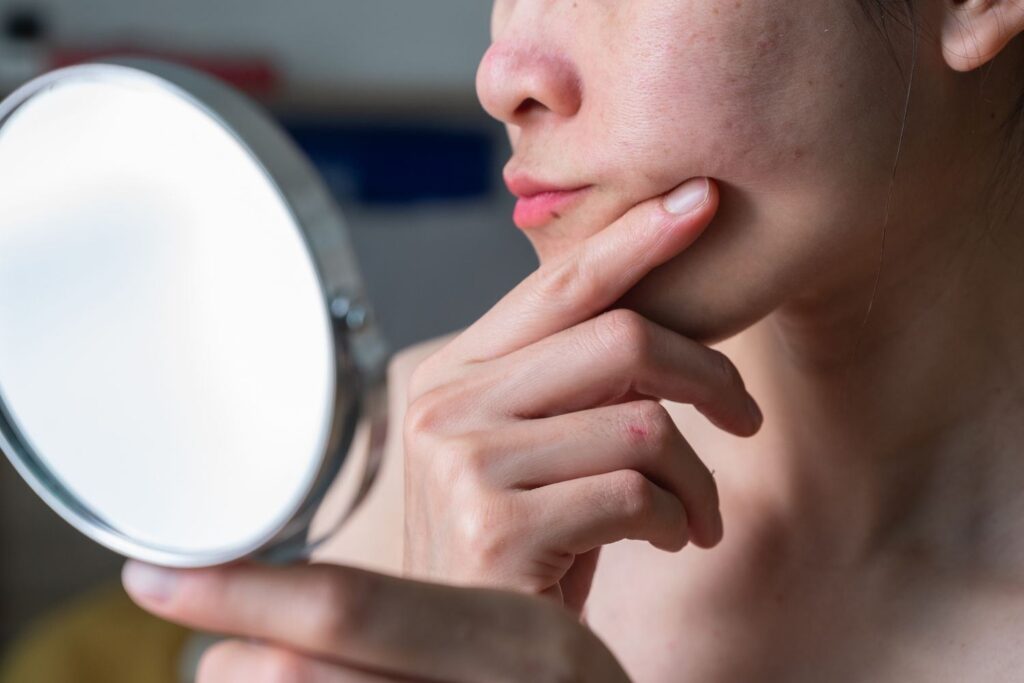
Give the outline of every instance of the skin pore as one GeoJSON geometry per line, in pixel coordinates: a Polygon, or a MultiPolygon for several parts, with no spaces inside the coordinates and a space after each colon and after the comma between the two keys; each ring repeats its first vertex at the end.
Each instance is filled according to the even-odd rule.
{"type": "MultiPolygon", "coordinates": [[[[687,405],[671,407],[680,430],[717,476],[726,531],[722,545],[698,561],[692,548],[671,557],[634,542],[604,548],[589,609],[589,621],[640,680],[671,676],[664,651],[738,646],[737,626],[725,617],[732,606],[763,642],[771,641],[752,604],[777,621],[779,606],[803,616],[826,605],[860,625],[854,614],[876,611],[864,623],[893,618],[902,603],[918,630],[945,605],[966,595],[1006,607],[1004,590],[1014,591],[1019,616],[1024,568],[1024,401],[1024,281],[1019,184],[1001,176],[1008,133],[1002,128],[1021,90],[1020,3],[926,0],[916,3],[919,42],[908,114],[904,116],[913,42],[909,29],[890,21],[886,37],[854,0],[812,2],[667,0],[553,2],[497,0],[494,12],[494,43],[481,64],[477,87],[484,107],[507,125],[514,152],[507,171],[565,186],[593,185],[584,201],[528,235],[542,261],[554,259],[640,201],[692,176],[713,176],[721,187],[721,212],[694,246],[646,278],[621,302],[656,322],[727,353],[766,415],[763,429],[749,440],[712,431],[687,405]],[[678,616],[655,610],[632,616],[622,608],[634,592],[619,585],[641,571],[654,592],[687,578],[679,599],[720,626],[714,635],[648,627],[678,616]]],[[[976,623],[959,614],[953,638],[982,639],[982,625],[1000,622],[986,606],[976,623]]],[[[832,629],[817,629],[824,642],[840,636],[832,629]]]]}

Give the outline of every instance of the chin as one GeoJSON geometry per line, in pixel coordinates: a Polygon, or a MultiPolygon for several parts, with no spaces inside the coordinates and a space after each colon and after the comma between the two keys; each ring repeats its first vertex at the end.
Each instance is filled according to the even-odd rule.
{"type": "MultiPolygon", "coordinates": [[[[718,214],[702,235],[686,250],[664,265],[652,271],[610,308],[632,309],[655,323],[705,345],[717,344],[749,328],[770,313],[779,304],[778,295],[782,289],[782,268],[771,274],[752,270],[748,253],[769,253],[769,245],[756,244],[756,235],[772,233],[771,228],[756,223],[757,212],[732,186],[717,179],[722,199],[718,214]]],[[[542,265],[562,258],[577,248],[582,241],[605,228],[646,198],[672,190],[674,183],[666,181],[652,185],[596,192],[592,202],[572,214],[527,234],[542,265]]],[[[774,260],[781,266],[785,260],[774,260]]]]}
{"type": "Polygon", "coordinates": [[[710,346],[724,341],[746,330],[761,320],[777,307],[778,287],[769,284],[772,278],[763,278],[742,267],[742,262],[718,249],[697,249],[700,239],[688,251],[649,274],[616,303],[615,307],[629,308],[658,324],[695,341],[710,346]]]}
{"type": "Polygon", "coordinates": [[[655,323],[694,341],[709,346],[723,342],[747,329],[764,316],[750,315],[747,311],[724,311],[705,302],[696,301],[691,297],[680,296],[679,290],[672,292],[661,291],[662,296],[653,297],[645,294],[641,287],[633,290],[616,304],[615,308],[629,308],[655,323]]]}

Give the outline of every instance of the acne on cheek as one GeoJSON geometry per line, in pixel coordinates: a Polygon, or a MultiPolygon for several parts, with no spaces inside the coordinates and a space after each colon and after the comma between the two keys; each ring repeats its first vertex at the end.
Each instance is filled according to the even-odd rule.
{"type": "Polygon", "coordinates": [[[813,108],[791,99],[798,94],[788,87],[777,90],[765,84],[756,73],[758,67],[752,67],[753,74],[737,75],[732,67],[723,70],[715,66],[665,76],[653,87],[630,103],[631,111],[621,119],[628,122],[647,119],[655,123],[623,130],[625,141],[619,144],[618,152],[634,159],[657,160],[665,173],[675,175],[680,161],[685,161],[697,171],[718,177],[732,177],[737,180],[750,179],[777,172],[780,164],[806,161],[808,154],[805,121],[801,120],[802,114],[813,116],[813,108]]]}
{"type": "Polygon", "coordinates": [[[789,174],[801,174],[812,170],[815,164],[828,162],[824,157],[839,138],[835,126],[842,125],[839,97],[828,87],[820,87],[816,78],[799,83],[788,83],[779,90],[771,91],[736,82],[738,77],[727,75],[710,87],[715,91],[707,97],[708,108],[699,118],[695,117],[688,122],[689,129],[700,131],[700,149],[689,151],[690,156],[703,157],[709,169],[739,184],[777,179],[789,174]]]}
{"type": "MultiPolygon", "coordinates": [[[[681,176],[709,175],[737,185],[766,189],[803,182],[827,164],[849,113],[850,98],[855,89],[833,76],[842,69],[825,46],[794,44],[794,36],[810,35],[807,22],[782,7],[769,10],[759,3],[720,3],[709,11],[703,0],[658,5],[672,10],[653,23],[647,15],[627,36],[604,83],[622,85],[612,90],[596,89],[590,94],[601,97],[602,120],[593,139],[604,139],[600,155],[608,168],[630,167],[629,191],[639,195],[662,187],[671,189],[681,176]]],[[[830,33],[829,45],[842,38],[830,33]]]]}

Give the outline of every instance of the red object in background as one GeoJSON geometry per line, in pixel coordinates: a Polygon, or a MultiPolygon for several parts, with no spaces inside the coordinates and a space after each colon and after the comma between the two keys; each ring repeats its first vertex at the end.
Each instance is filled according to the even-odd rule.
{"type": "Polygon", "coordinates": [[[254,96],[261,97],[272,95],[280,84],[279,74],[270,61],[260,57],[200,55],[149,49],[127,44],[120,46],[107,46],[103,48],[53,48],[48,56],[49,68],[56,68],[114,57],[144,57],[160,59],[188,66],[210,74],[254,96]]]}

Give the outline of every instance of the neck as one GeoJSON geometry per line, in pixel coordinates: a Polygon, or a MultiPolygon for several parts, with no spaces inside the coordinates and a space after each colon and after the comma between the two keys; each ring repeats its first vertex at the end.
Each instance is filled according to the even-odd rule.
{"type": "Polygon", "coordinates": [[[847,288],[848,295],[834,293],[785,306],[722,346],[739,368],[766,417],[762,431],[752,439],[737,484],[771,510],[800,548],[844,563],[894,549],[951,568],[1003,572],[1024,569],[1024,410],[1024,284],[1018,260],[1024,251],[1016,220],[1006,225],[932,232],[957,237],[887,256],[866,324],[865,315],[876,274],[847,288]]]}

